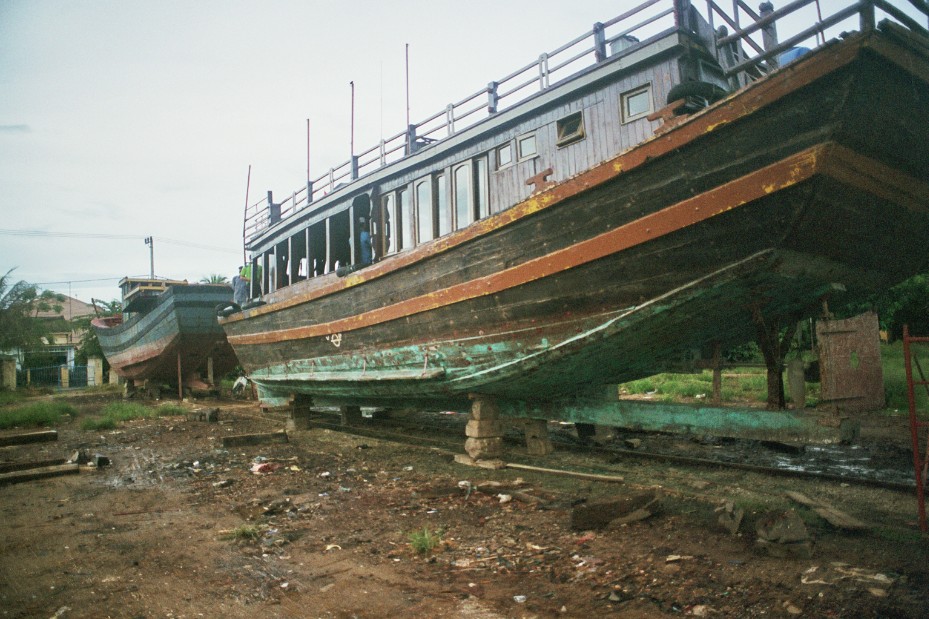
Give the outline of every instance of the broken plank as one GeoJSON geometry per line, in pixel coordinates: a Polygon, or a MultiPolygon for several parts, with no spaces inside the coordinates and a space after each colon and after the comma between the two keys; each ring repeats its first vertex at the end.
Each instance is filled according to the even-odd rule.
{"type": "Polygon", "coordinates": [[[26,433],[0,436],[0,447],[41,442],[58,441],[58,434],[56,430],[44,431],[26,433]]]}
{"type": "Polygon", "coordinates": [[[848,514],[821,500],[811,498],[799,492],[793,491],[788,491],[784,494],[792,500],[810,508],[821,517],[835,527],[850,530],[861,530],[868,529],[870,525],[848,514]]]}
{"type": "Polygon", "coordinates": [[[3,473],[54,466],[65,464],[66,460],[62,458],[53,459],[30,462],[15,462],[0,464],[0,473],[3,473]]]}
{"type": "Polygon", "coordinates": [[[236,435],[224,437],[222,441],[223,447],[243,446],[273,443],[287,443],[288,439],[286,431],[277,431],[279,432],[256,434],[252,434],[236,435]]]}
{"type": "Polygon", "coordinates": [[[80,467],[76,464],[64,464],[60,465],[12,472],[0,474],[0,485],[4,485],[65,475],[78,474],[80,467]]]}

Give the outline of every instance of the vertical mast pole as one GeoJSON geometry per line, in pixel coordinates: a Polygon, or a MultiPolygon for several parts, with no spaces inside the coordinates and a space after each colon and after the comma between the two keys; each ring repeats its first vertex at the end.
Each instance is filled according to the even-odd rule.
{"type": "Polygon", "coordinates": [[[246,243],[245,234],[246,236],[246,224],[248,216],[248,208],[250,181],[251,163],[248,167],[247,180],[243,224],[243,266],[247,263],[245,243],[246,243]]]}

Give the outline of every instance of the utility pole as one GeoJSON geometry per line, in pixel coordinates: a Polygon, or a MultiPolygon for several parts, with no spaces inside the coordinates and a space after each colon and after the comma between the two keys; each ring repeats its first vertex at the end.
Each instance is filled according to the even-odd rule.
{"type": "Polygon", "coordinates": [[[150,247],[150,279],[155,279],[154,262],[154,248],[153,237],[150,236],[145,238],[145,244],[150,247]]]}

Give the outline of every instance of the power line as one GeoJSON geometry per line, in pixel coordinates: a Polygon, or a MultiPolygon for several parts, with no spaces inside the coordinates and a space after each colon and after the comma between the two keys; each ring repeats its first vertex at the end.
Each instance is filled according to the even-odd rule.
{"type": "MultiPolygon", "coordinates": [[[[0,235],[5,235],[35,237],[76,238],[116,240],[141,240],[148,238],[139,235],[117,234],[65,232],[56,232],[37,230],[8,229],[0,228],[0,235]]],[[[238,254],[238,250],[231,250],[227,248],[162,237],[153,237],[163,243],[221,252],[238,254]]]]}

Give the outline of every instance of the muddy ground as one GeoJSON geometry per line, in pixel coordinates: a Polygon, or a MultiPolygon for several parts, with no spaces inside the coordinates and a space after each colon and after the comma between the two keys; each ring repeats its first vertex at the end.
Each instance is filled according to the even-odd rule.
{"type": "MultiPolygon", "coordinates": [[[[79,420],[60,425],[58,442],[0,448],[0,463],[66,457],[76,450],[108,456],[112,465],[68,476],[0,486],[0,617],[521,617],[925,617],[929,603],[929,542],[915,528],[916,504],[913,494],[828,482],[771,477],[719,468],[687,468],[639,459],[608,462],[560,452],[534,460],[510,445],[508,458],[552,468],[590,468],[624,478],[622,482],[590,481],[525,471],[476,469],[455,463],[448,452],[318,429],[290,433],[288,443],[223,448],[223,436],[283,430],[283,417],[261,417],[253,403],[204,401],[186,404],[191,410],[220,407],[217,424],[178,416],[124,423],[117,431],[82,432],[79,420]],[[781,517],[792,508],[810,536],[808,542],[758,547],[756,525],[781,517]],[[783,495],[788,489],[801,492],[868,523],[868,529],[854,532],[838,528],[783,495]],[[728,504],[746,515],[733,535],[718,520],[728,504]],[[430,552],[418,554],[410,540],[415,532],[419,546],[437,543],[430,552]]],[[[102,399],[74,399],[82,416],[104,406],[102,399]]],[[[899,440],[906,442],[905,420],[900,418],[899,440]]]]}

